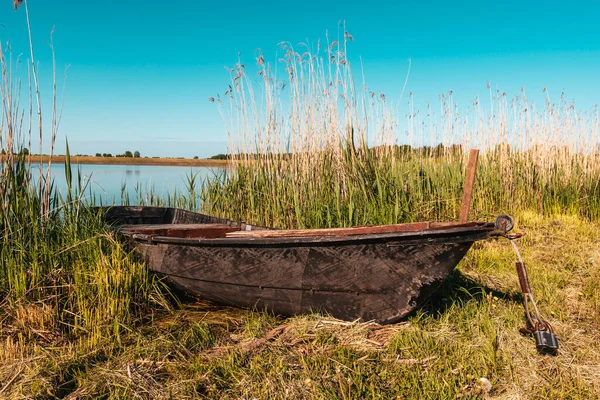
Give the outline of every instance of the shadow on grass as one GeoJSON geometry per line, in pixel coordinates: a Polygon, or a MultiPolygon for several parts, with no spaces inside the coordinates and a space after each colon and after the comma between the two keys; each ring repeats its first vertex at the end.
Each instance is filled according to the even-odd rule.
{"type": "Polygon", "coordinates": [[[524,299],[521,293],[516,292],[508,293],[502,292],[484,285],[468,276],[456,268],[451,275],[446,279],[438,289],[434,291],[430,298],[423,303],[417,310],[433,317],[438,318],[448,310],[456,306],[461,306],[470,301],[474,300],[478,303],[485,301],[488,296],[493,296],[508,301],[518,303],[522,303],[524,299]]]}

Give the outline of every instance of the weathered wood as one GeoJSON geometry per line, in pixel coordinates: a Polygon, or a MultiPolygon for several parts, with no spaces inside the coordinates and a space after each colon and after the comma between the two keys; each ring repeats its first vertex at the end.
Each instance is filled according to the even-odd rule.
{"type": "MultiPolygon", "coordinates": [[[[288,315],[321,310],[344,320],[373,320],[384,323],[397,321],[410,313],[438,288],[475,241],[487,238],[493,229],[493,224],[475,223],[461,225],[456,223],[419,223],[403,225],[402,231],[353,234],[339,237],[322,236],[278,237],[195,238],[158,236],[136,233],[133,227],[122,230],[153,272],[165,276],[167,282],[177,288],[215,302],[237,306],[271,310],[276,313],[288,315]],[[415,230],[419,225],[430,228],[415,230]]],[[[223,220],[190,215],[170,209],[161,213],[167,218],[160,223],[166,223],[168,218],[175,220],[183,214],[187,220],[206,220],[207,224],[222,224],[223,220]]],[[[127,207],[112,211],[123,220],[134,220],[127,217],[127,207]]],[[[242,224],[226,220],[226,227],[242,228],[242,224]]],[[[194,231],[177,225],[173,231],[194,231]]],[[[146,215],[154,217],[162,211],[153,210],[146,215]]],[[[144,212],[132,210],[139,217],[144,212]]],[[[143,224],[144,218],[137,218],[143,224]]]]}
{"type": "Polygon", "coordinates": [[[168,237],[189,238],[224,238],[228,232],[239,231],[238,227],[231,226],[227,224],[150,224],[146,225],[125,225],[120,228],[120,232],[129,234],[140,233],[150,235],[155,235],[168,237]]]}
{"type": "Polygon", "coordinates": [[[430,229],[430,222],[418,222],[414,223],[377,226],[370,226],[347,228],[334,228],[312,229],[280,230],[246,231],[238,231],[227,233],[226,237],[244,237],[248,238],[257,237],[266,238],[289,237],[306,237],[359,235],[377,233],[384,233],[403,232],[430,229]]]}
{"type": "Polygon", "coordinates": [[[143,206],[114,206],[112,207],[97,207],[90,209],[94,212],[101,212],[104,218],[109,224],[121,226],[135,224],[133,225],[144,224],[148,225],[155,224],[223,224],[245,230],[256,230],[273,229],[255,225],[249,225],[244,223],[193,212],[181,209],[159,207],[143,206]]]}
{"type": "Polygon", "coordinates": [[[463,195],[459,220],[460,223],[466,223],[468,220],[472,197],[473,188],[475,181],[476,172],[478,160],[479,150],[477,149],[472,149],[469,154],[469,158],[466,177],[463,191],[463,195]]]}
{"type": "Polygon", "coordinates": [[[237,231],[228,232],[225,237],[234,238],[270,238],[293,237],[322,237],[341,236],[360,235],[405,232],[419,231],[452,227],[464,226],[466,225],[454,222],[418,222],[412,223],[371,226],[344,228],[301,229],[285,230],[237,231]]]}

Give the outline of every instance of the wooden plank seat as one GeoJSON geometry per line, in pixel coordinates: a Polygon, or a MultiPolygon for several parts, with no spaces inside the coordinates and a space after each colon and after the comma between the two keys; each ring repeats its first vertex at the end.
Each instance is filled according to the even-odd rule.
{"type": "Polygon", "coordinates": [[[225,224],[141,224],[139,225],[123,225],[120,230],[127,234],[139,233],[143,234],[169,237],[186,238],[225,238],[227,233],[237,231],[241,228],[225,224]]]}

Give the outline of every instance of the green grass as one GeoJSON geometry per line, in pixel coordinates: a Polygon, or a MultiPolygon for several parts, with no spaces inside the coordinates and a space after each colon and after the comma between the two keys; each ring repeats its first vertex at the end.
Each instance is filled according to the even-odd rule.
{"type": "MultiPolygon", "coordinates": [[[[438,156],[420,155],[416,149],[407,154],[400,154],[394,149],[363,151],[353,154],[346,148],[308,155],[295,153],[289,157],[278,155],[266,155],[257,160],[245,160],[226,177],[220,177],[204,181],[199,195],[206,212],[225,217],[232,217],[252,223],[287,228],[304,227],[308,228],[350,226],[369,224],[386,224],[424,220],[450,221],[458,219],[465,173],[466,157],[461,150],[438,156]],[[346,158],[342,161],[334,162],[334,152],[342,152],[346,158]]],[[[532,154],[498,151],[481,154],[478,167],[471,215],[472,219],[492,219],[499,213],[534,209],[544,214],[567,213],[590,219],[600,218],[600,168],[584,173],[576,169],[569,171],[558,164],[539,174],[532,154]],[[525,194],[521,188],[528,188],[525,194]]],[[[577,163],[577,155],[570,154],[572,163],[577,163]]]]}
{"type": "MultiPolygon", "coordinates": [[[[600,349],[600,291],[597,284],[600,272],[600,224],[578,215],[517,211],[518,229],[527,232],[520,245],[541,311],[553,324],[562,346],[556,358],[537,354],[533,339],[518,333],[525,322],[512,250],[506,241],[490,241],[477,244],[438,293],[404,323],[386,326],[367,323],[346,323],[316,314],[286,318],[262,312],[219,307],[189,299],[179,304],[156,277],[106,229],[98,215],[90,214],[77,198],[85,184],[76,178],[67,197],[51,196],[53,213],[40,216],[38,191],[32,190],[18,168],[5,169],[5,204],[1,216],[0,304],[0,394],[2,398],[368,398],[598,398],[600,393],[597,381],[600,349]],[[480,378],[486,378],[493,386],[488,393],[480,378]]],[[[342,215],[352,209],[355,217],[337,220],[331,224],[390,221],[390,211],[340,200],[342,215]]],[[[282,224],[299,225],[294,217],[306,215],[303,225],[322,224],[322,216],[298,201],[298,213],[288,220],[284,209],[272,214],[282,224]]],[[[163,200],[190,207],[202,194],[191,190],[186,196],[163,200]]],[[[239,208],[259,219],[263,208],[258,202],[254,208],[239,208]]],[[[365,191],[365,199],[378,199],[382,191],[365,191]]],[[[219,189],[225,195],[234,177],[219,189]]],[[[440,178],[431,185],[444,186],[440,178]]],[[[380,206],[394,197],[384,197],[380,206]]],[[[197,185],[190,176],[190,187],[197,185]]],[[[67,163],[67,177],[72,175],[67,163]]]]}
{"type": "Polygon", "coordinates": [[[557,332],[561,347],[557,358],[537,354],[533,339],[518,332],[525,323],[512,252],[506,241],[491,241],[478,244],[461,263],[439,293],[404,323],[385,326],[367,323],[346,323],[318,315],[285,318],[262,312],[219,307],[189,299],[180,305],[170,302],[155,280],[91,215],[71,222],[64,216],[53,222],[59,227],[33,240],[21,251],[8,251],[4,241],[3,272],[21,263],[33,272],[32,264],[38,264],[39,274],[22,273],[30,278],[17,291],[4,276],[0,322],[0,387],[2,398],[326,398],[532,398],[598,398],[600,393],[597,377],[600,372],[600,291],[597,284],[600,268],[600,225],[570,216],[543,217],[533,211],[517,214],[518,227],[527,234],[520,242],[538,304],[557,332]],[[478,380],[483,377],[493,384],[488,394],[478,380]],[[33,247],[41,253],[29,254],[33,247]]]}
{"type": "Polygon", "coordinates": [[[408,99],[410,112],[405,122],[399,120],[402,108],[383,94],[370,91],[364,80],[358,83],[347,56],[352,39],[340,26],[337,40],[328,38],[315,50],[300,43],[300,51],[284,41],[276,69],[259,52],[256,68],[238,62],[231,70],[231,82],[223,96],[213,98],[222,114],[230,141],[231,156],[238,168],[225,177],[204,182],[199,193],[205,209],[214,214],[238,218],[251,223],[287,228],[312,228],[396,223],[418,220],[454,220],[458,218],[467,158],[471,148],[481,149],[472,213],[473,218],[489,219],[501,212],[537,211],[546,215],[566,213],[593,220],[600,218],[600,128],[598,110],[580,111],[563,97],[552,100],[549,96],[542,106],[529,103],[524,89],[512,100],[500,92],[490,90],[488,105],[475,98],[473,107],[463,108],[453,102],[452,91],[440,98],[439,112],[429,107],[425,110],[416,109],[411,95],[408,99]]]}

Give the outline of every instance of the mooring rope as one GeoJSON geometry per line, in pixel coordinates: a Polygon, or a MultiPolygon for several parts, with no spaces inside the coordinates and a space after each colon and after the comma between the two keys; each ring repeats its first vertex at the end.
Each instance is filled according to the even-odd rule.
{"type": "Polygon", "coordinates": [[[520,331],[525,333],[534,335],[537,349],[543,353],[556,355],[558,348],[558,341],[551,324],[542,318],[532,293],[526,268],[515,240],[523,236],[523,233],[507,234],[514,226],[512,217],[505,215],[501,215],[496,220],[496,229],[501,232],[497,235],[507,238],[511,244],[517,257],[516,268],[522,293],[524,296],[524,307],[527,320],[528,326],[520,331]],[[533,309],[533,316],[531,310],[531,309],[533,309]]]}

